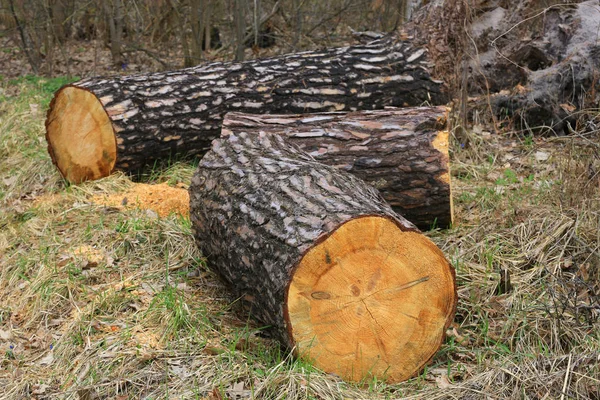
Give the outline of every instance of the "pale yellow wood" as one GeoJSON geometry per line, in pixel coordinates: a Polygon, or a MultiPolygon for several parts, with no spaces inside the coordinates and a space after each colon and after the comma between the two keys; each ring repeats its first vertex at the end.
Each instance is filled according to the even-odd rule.
{"type": "Polygon", "coordinates": [[[296,269],[288,290],[287,307],[291,333],[300,357],[306,357],[322,370],[352,381],[358,381],[375,377],[391,382],[398,382],[409,378],[419,371],[438,349],[443,339],[445,329],[453,316],[456,298],[454,274],[443,254],[430,240],[420,233],[401,231],[397,225],[388,218],[372,216],[354,219],[341,226],[325,240],[308,251],[296,269]]]}
{"type": "Polygon", "coordinates": [[[46,134],[49,145],[50,153],[56,165],[64,177],[71,182],[78,183],[87,180],[95,180],[109,175],[115,165],[117,154],[116,138],[109,118],[100,101],[90,91],[72,86],[68,86],[60,90],[56,95],[51,105],[50,113],[47,120],[46,134]]]}
{"type": "MultiPolygon", "coordinates": [[[[435,137],[432,142],[432,146],[443,155],[448,166],[449,164],[449,131],[439,131],[435,137]]],[[[449,173],[444,173],[437,176],[437,180],[438,179],[449,184],[450,184],[450,177],[449,173]]]]}
{"type": "MultiPolygon", "coordinates": [[[[450,191],[449,195],[450,205],[450,223],[453,224],[454,220],[453,203],[452,188],[452,184],[450,174],[449,146],[449,131],[439,131],[438,133],[432,142],[432,146],[442,154],[445,158],[446,163],[447,167],[447,172],[441,174],[435,177],[439,180],[448,184],[450,191]]],[[[449,110],[447,108],[446,113],[446,120],[449,110]]]]}

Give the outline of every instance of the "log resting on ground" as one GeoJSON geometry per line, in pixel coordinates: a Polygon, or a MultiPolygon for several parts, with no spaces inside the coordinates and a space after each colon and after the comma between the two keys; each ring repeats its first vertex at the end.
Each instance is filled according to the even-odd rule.
{"type": "Polygon", "coordinates": [[[116,169],[133,172],[161,160],[203,155],[210,147],[211,141],[219,136],[223,117],[228,110],[252,113],[298,113],[369,109],[379,109],[385,106],[416,106],[426,102],[435,105],[445,104],[447,99],[442,82],[431,78],[426,50],[412,46],[412,38],[391,36],[367,44],[306,52],[244,62],[215,62],[183,70],[142,75],[88,79],[60,88],[51,103],[46,122],[46,135],[50,155],[63,176],[73,183],[105,177],[116,169]]]}
{"type": "Polygon", "coordinates": [[[359,381],[373,377],[390,382],[398,382],[415,375],[433,356],[443,341],[446,329],[453,319],[457,299],[454,271],[438,248],[411,223],[394,213],[375,189],[348,173],[320,163],[279,135],[241,133],[214,140],[212,148],[201,161],[190,187],[190,214],[196,242],[208,261],[208,266],[217,272],[256,319],[269,326],[282,343],[319,368],[348,380],[359,381]]]}
{"type": "Polygon", "coordinates": [[[307,115],[260,115],[236,113],[229,113],[224,117],[222,134],[236,132],[281,134],[319,161],[342,169],[353,174],[378,189],[384,198],[394,210],[422,229],[429,229],[433,226],[446,228],[452,223],[452,212],[448,149],[447,109],[441,106],[354,112],[350,113],[323,113],[307,115]]]}

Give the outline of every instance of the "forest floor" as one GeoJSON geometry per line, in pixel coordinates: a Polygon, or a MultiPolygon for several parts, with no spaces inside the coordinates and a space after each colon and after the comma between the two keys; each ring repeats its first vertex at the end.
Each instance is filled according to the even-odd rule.
{"type": "Polygon", "coordinates": [[[261,326],[246,317],[205,263],[195,244],[187,212],[185,192],[195,165],[176,163],[135,179],[119,173],[98,181],[69,186],[51,164],[44,135],[45,112],[53,92],[69,80],[61,78],[0,79],[0,375],[1,399],[37,398],[94,399],[98,398],[301,399],[489,398],[600,399],[600,135],[598,131],[563,137],[539,137],[512,133],[494,134],[479,126],[454,139],[450,150],[456,225],[450,230],[427,232],[456,268],[459,298],[457,314],[443,346],[429,366],[414,379],[392,386],[374,379],[351,385],[288,356],[261,326]],[[510,275],[510,288],[501,283],[500,275],[510,275]]]}

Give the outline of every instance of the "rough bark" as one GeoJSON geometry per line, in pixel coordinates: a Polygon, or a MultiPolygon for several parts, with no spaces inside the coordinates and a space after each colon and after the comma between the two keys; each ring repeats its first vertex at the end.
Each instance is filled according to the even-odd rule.
{"type": "Polygon", "coordinates": [[[392,382],[406,379],[418,372],[432,357],[442,342],[445,330],[453,317],[456,301],[454,271],[436,246],[409,222],[394,213],[375,190],[357,178],[338,169],[319,163],[279,135],[232,133],[214,141],[212,149],[202,159],[190,187],[190,214],[197,245],[207,257],[209,267],[216,271],[251,311],[252,315],[269,326],[282,343],[320,368],[349,380],[359,381],[372,376],[392,382]]]}
{"type": "Polygon", "coordinates": [[[447,108],[443,107],[421,107],[347,113],[325,113],[305,115],[259,115],[236,113],[228,113],[223,120],[223,135],[229,131],[255,133],[261,132],[284,135],[288,140],[308,153],[318,161],[350,172],[376,188],[395,211],[422,229],[429,229],[433,226],[447,228],[452,221],[451,192],[448,151],[447,108]]]}
{"type": "Polygon", "coordinates": [[[418,39],[419,44],[428,48],[435,65],[434,72],[448,83],[458,99],[458,89],[463,91],[463,108],[467,108],[467,96],[475,100],[468,104],[471,113],[477,112],[479,118],[492,115],[498,123],[507,122],[510,127],[528,132],[550,131],[557,134],[570,133],[569,124],[574,127],[576,117],[587,108],[595,108],[600,100],[600,42],[597,37],[600,27],[600,2],[596,0],[565,2],[552,1],[542,2],[515,0],[490,1],[484,0],[462,1],[437,0],[422,8],[408,30],[418,39]]]}
{"type": "Polygon", "coordinates": [[[415,106],[427,102],[436,105],[447,103],[441,81],[434,80],[430,75],[426,50],[412,45],[412,37],[385,37],[368,44],[286,55],[274,58],[235,63],[216,62],[178,71],[121,77],[88,79],[58,90],[50,106],[46,126],[50,154],[64,177],[73,182],[99,178],[114,169],[135,171],[158,160],[167,160],[179,157],[201,155],[208,150],[211,141],[219,135],[223,116],[229,111],[256,113],[300,113],[324,111],[350,111],[362,109],[378,109],[387,106],[415,106]],[[117,146],[98,150],[95,154],[116,154],[116,159],[102,158],[86,161],[78,157],[79,149],[89,145],[87,140],[95,140],[78,126],[94,124],[111,127],[117,146]],[[76,91],[85,91],[94,96],[84,103],[69,101],[69,96],[80,98],[76,91]],[[78,171],[77,175],[70,175],[69,170],[78,171]],[[57,148],[57,142],[65,145],[57,148]]]}

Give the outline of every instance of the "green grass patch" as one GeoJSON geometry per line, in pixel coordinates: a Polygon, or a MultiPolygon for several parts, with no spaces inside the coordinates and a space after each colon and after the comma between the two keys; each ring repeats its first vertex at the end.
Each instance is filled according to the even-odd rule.
{"type": "MultiPolygon", "coordinates": [[[[91,200],[97,196],[125,192],[133,183],[124,173],[78,185],[66,185],[50,162],[44,136],[45,110],[55,90],[74,79],[26,77],[1,81],[0,122],[0,379],[6,399],[30,397],[67,398],[201,398],[314,399],[468,398],[482,395],[500,399],[531,397],[560,398],[566,381],[565,397],[598,398],[600,335],[599,325],[600,239],[600,189],[595,172],[600,170],[596,147],[583,140],[567,138],[545,143],[543,150],[552,156],[543,163],[533,157],[543,140],[537,137],[511,143],[499,134],[473,142],[469,148],[455,149],[451,160],[456,223],[453,229],[428,233],[456,268],[459,300],[456,317],[439,352],[420,374],[406,382],[392,385],[369,377],[358,383],[347,383],[312,366],[308,360],[294,358],[236,303],[227,290],[207,267],[196,245],[189,219],[177,215],[163,218],[143,210],[102,206],[91,200]],[[499,295],[500,271],[510,273],[511,289],[499,295]]],[[[191,179],[196,165],[173,161],[137,178],[150,183],[183,184],[191,179]]]]}

